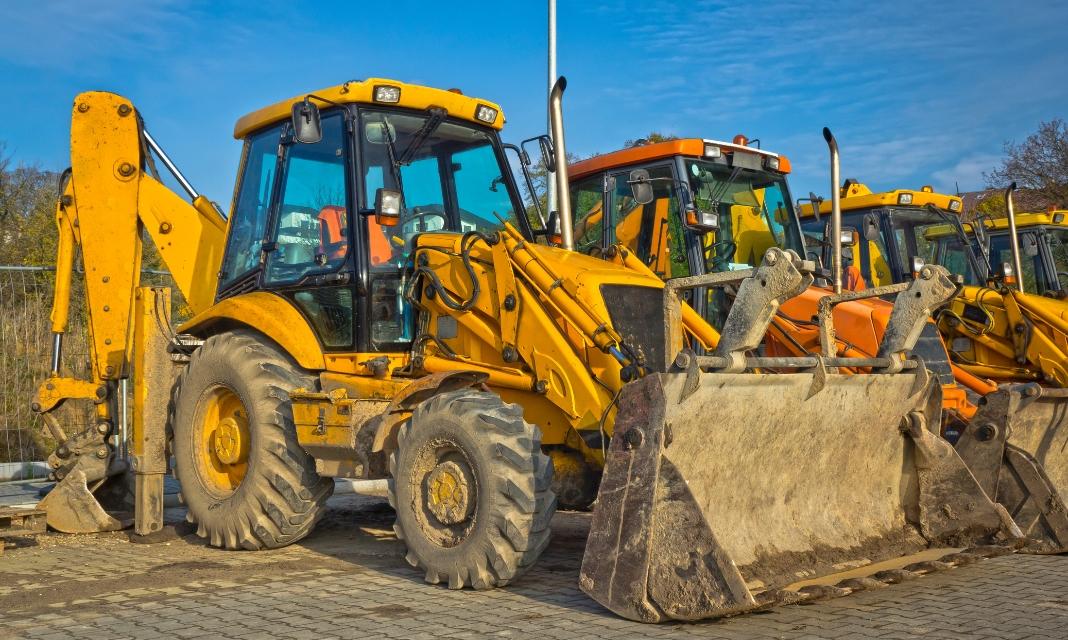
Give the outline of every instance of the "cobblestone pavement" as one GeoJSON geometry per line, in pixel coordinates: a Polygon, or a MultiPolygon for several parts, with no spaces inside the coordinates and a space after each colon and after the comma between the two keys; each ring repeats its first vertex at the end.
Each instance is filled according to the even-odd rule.
{"type": "MultiPolygon", "coordinates": [[[[601,609],[577,589],[577,571],[589,519],[583,514],[558,514],[554,522],[554,544],[531,573],[511,587],[486,592],[456,591],[429,585],[404,563],[402,546],[391,533],[392,512],[379,500],[348,495],[333,498],[328,516],[309,540],[285,549],[269,552],[228,552],[208,548],[192,537],[155,545],[130,544],[122,534],[42,537],[35,544],[26,541],[0,555],[0,638],[193,638],[197,637],[370,638],[469,638],[489,636],[524,638],[631,638],[635,637],[700,638],[1068,638],[1068,556],[1016,556],[993,559],[871,592],[805,606],[782,607],[771,612],[697,624],[642,625],[623,620],[601,609]]],[[[180,518],[180,511],[168,510],[168,518],[180,518]]]]}

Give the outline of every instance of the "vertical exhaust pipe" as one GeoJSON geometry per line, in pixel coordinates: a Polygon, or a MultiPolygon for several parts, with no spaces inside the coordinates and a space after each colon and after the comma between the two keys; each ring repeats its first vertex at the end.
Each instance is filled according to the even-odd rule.
{"type": "Polygon", "coordinates": [[[549,105],[551,134],[554,148],[555,181],[557,192],[557,199],[558,221],[563,248],[567,250],[574,250],[573,228],[569,189],[568,166],[564,135],[562,108],[562,97],[567,83],[565,77],[561,76],[557,80],[550,91],[549,105]]]}
{"type": "Polygon", "coordinates": [[[1013,197],[1013,193],[1017,187],[1017,182],[1012,182],[1006,189],[1005,194],[1006,206],[1011,250],[1017,288],[1019,292],[1025,293],[1022,270],[1022,264],[1020,255],[1019,240],[1017,233],[1013,197]]]}
{"type": "Polygon", "coordinates": [[[830,152],[830,167],[832,187],[831,192],[831,226],[832,268],[833,290],[835,294],[840,294],[842,290],[842,257],[841,234],[840,179],[840,163],[838,146],[835,138],[829,128],[823,127],[823,134],[830,152]]]}

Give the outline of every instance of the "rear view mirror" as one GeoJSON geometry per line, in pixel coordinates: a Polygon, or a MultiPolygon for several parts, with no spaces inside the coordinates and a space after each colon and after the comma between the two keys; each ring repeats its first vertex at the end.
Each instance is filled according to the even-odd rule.
{"type": "Polygon", "coordinates": [[[293,103],[291,121],[295,140],[299,143],[306,144],[316,144],[322,139],[322,132],[319,109],[306,98],[303,102],[293,103]]]}
{"type": "Polygon", "coordinates": [[[880,231],[878,217],[872,214],[869,214],[864,217],[863,230],[865,240],[876,242],[880,237],[880,231]]]}
{"type": "Polygon", "coordinates": [[[369,122],[364,125],[364,136],[369,144],[382,145],[396,141],[396,131],[392,124],[385,122],[369,122]]]}
{"type": "Polygon", "coordinates": [[[555,151],[553,143],[550,137],[542,135],[537,138],[540,148],[542,159],[548,172],[555,172],[555,151]]]}
{"type": "Polygon", "coordinates": [[[1039,255],[1039,250],[1037,238],[1034,233],[1022,233],[1020,236],[1021,251],[1024,256],[1033,257],[1039,255]]]}
{"type": "Polygon", "coordinates": [[[376,190],[375,203],[375,222],[381,226],[395,226],[399,224],[401,213],[403,210],[403,192],[382,188],[376,190]]]}
{"type": "Polygon", "coordinates": [[[648,171],[644,169],[636,169],[631,172],[627,183],[631,186],[632,196],[638,204],[643,205],[651,203],[654,198],[653,189],[648,171]]]}

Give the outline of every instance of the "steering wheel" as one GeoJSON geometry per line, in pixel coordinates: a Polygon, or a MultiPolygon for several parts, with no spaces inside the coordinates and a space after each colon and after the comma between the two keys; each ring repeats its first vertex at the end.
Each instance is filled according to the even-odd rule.
{"type": "Polygon", "coordinates": [[[432,217],[436,217],[442,219],[442,224],[439,230],[444,229],[447,225],[447,220],[442,205],[433,204],[429,205],[416,206],[409,209],[407,216],[402,219],[402,225],[407,225],[414,221],[432,217]]]}

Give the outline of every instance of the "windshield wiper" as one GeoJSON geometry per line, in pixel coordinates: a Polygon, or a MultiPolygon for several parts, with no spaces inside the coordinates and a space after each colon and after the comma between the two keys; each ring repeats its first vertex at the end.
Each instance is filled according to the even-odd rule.
{"type": "Polygon", "coordinates": [[[413,136],[407,147],[401,155],[395,162],[397,166],[403,166],[409,164],[428,138],[432,135],[446,118],[447,114],[445,109],[438,107],[432,107],[428,109],[429,116],[422,126],[413,136]]]}

